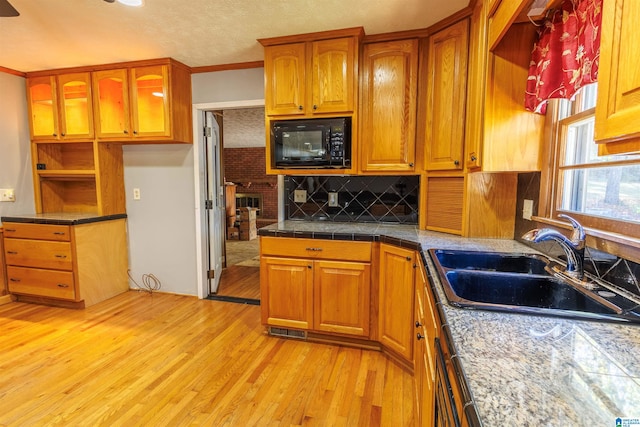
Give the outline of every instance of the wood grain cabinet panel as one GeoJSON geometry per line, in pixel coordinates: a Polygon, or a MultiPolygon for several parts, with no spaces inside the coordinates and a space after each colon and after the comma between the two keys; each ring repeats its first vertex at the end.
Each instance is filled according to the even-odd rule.
{"type": "Polygon", "coordinates": [[[372,244],[368,242],[351,242],[315,239],[261,237],[261,265],[260,278],[262,323],[268,326],[275,326],[340,335],[368,338],[370,326],[370,287],[372,244]]]}
{"type": "Polygon", "coordinates": [[[380,253],[379,306],[378,312],[379,322],[378,328],[379,340],[383,345],[408,361],[413,361],[414,285],[414,273],[416,258],[415,251],[386,244],[380,244],[380,253]]]}
{"type": "Polygon", "coordinates": [[[306,116],[353,113],[355,100],[358,42],[355,37],[341,37],[322,40],[269,45],[265,45],[265,107],[267,116],[306,116]]]}
{"type": "Polygon", "coordinates": [[[466,101],[469,25],[468,20],[463,20],[440,31],[429,37],[427,59],[426,109],[425,152],[425,169],[430,170],[458,170],[463,168],[463,158],[465,134],[466,101]]]}
{"type": "Polygon", "coordinates": [[[640,58],[637,53],[640,49],[640,39],[637,33],[637,25],[640,20],[640,3],[632,0],[612,0],[603,2],[602,18],[600,62],[598,80],[598,97],[596,107],[595,130],[595,140],[600,143],[599,150],[600,154],[615,154],[636,152],[640,151],[640,86],[640,58]]]}
{"type": "Polygon", "coordinates": [[[360,130],[361,172],[411,172],[415,170],[416,105],[418,62],[418,39],[402,40],[367,44],[363,48],[361,89],[360,130]]]}
{"type": "Polygon", "coordinates": [[[92,140],[94,134],[91,83],[90,72],[74,73],[27,78],[27,96],[29,109],[31,140],[38,141],[92,140]]]}
{"type": "Polygon", "coordinates": [[[308,330],[313,327],[313,268],[312,261],[301,259],[270,257],[262,257],[260,270],[261,292],[261,310],[263,323],[273,326],[277,326],[308,330]]]}
{"type": "Polygon", "coordinates": [[[314,266],[314,329],[320,331],[365,337],[369,337],[370,289],[370,265],[365,263],[325,261],[315,261],[314,266]]]}
{"type": "Polygon", "coordinates": [[[127,274],[128,262],[125,219],[117,219],[69,226],[5,222],[4,250],[7,266],[7,280],[9,291],[16,299],[32,302],[42,302],[80,308],[92,305],[130,289],[127,274]]]}
{"type": "Polygon", "coordinates": [[[96,137],[100,141],[119,141],[129,143],[192,143],[190,71],[183,65],[173,60],[165,61],[153,64],[122,68],[99,70],[92,73],[92,80],[95,102],[96,137]]]}

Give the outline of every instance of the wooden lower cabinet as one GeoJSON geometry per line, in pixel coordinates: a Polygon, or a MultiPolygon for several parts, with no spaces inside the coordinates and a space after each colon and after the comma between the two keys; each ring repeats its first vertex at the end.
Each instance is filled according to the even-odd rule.
{"type": "Polygon", "coordinates": [[[313,261],[302,259],[267,257],[262,257],[260,270],[261,292],[261,302],[262,322],[267,325],[308,330],[313,326],[313,261]]]}
{"type": "Polygon", "coordinates": [[[261,237],[261,303],[262,323],[268,326],[289,328],[365,338],[369,338],[370,300],[371,242],[342,242],[311,239],[298,239],[261,237]],[[347,261],[336,261],[346,254],[357,260],[347,261]],[[301,257],[291,257],[297,253],[301,257]]]}
{"type": "Polygon", "coordinates": [[[18,300],[81,308],[92,305],[126,291],[129,289],[127,274],[128,262],[125,218],[75,225],[60,225],[4,222],[4,253],[6,261],[8,290],[18,300]]]}
{"type": "Polygon", "coordinates": [[[365,337],[369,337],[370,287],[370,264],[354,262],[316,261],[314,265],[314,330],[335,333],[365,337]]]}
{"type": "Polygon", "coordinates": [[[413,360],[413,331],[412,327],[414,312],[414,270],[416,265],[416,251],[381,243],[380,248],[380,274],[378,315],[379,319],[378,330],[380,343],[408,361],[413,360]]]}

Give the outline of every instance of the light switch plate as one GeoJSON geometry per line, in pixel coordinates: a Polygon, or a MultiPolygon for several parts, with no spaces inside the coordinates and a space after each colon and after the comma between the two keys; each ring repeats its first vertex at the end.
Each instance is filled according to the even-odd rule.
{"type": "Polygon", "coordinates": [[[306,203],[307,199],[307,191],[305,190],[294,190],[294,202],[297,203],[306,203]]]}
{"type": "Polygon", "coordinates": [[[15,202],[15,194],[14,189],[0,189],[0,201],[3,202],[15,202]]]}
{"type": "Polygon", "coordinates": [[[523,212],[522,214],[524,219],[531,220],[533,213],[533,200],[525,199],[523,205],[523,212]]]}
{"type": "Polygon", "coordinates": [[[331,207],[337,207],[339,206],[338,197],[338,193],[336,192],[329,192],[328,195],[328,206],[331,207]]]}

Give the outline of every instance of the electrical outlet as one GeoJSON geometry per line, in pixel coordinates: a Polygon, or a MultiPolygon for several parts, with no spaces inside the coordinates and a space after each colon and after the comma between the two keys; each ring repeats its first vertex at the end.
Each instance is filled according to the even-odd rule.
{"type": "Polygon", "coordinates": [[[297,203],[306,203],[307,199],[307,191],[305,190],[294,190],[294,202],[297,203]]]}
{"type": "Polygon", "coordinates": [[[339,206],[338,197],[338,193],[336,192],[329,192],[328,195],[328,206],[331,207],[337,207],[339,206]]]}
{"type": "Polygon", "coordinates": [[[139,188],[133,188],[133,199],[136,200],[140,200],[141,196],[141,193],[139,188]]]}
{"type": "Polygon", "coordinates": [[[531,220],[533,213],[533,200],[525,199],[523,205],[523,212],[522,214],[524,219],[531,220]]]}
{"type": "Polygon", "coordinates": [[[15,202],[15,196],[14,189],[0,189],[0,201],[3,202],[15,202]]]}

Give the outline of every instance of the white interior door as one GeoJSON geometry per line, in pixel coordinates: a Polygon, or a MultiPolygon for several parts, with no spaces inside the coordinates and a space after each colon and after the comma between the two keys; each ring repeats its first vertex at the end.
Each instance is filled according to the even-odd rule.
{"type": "Polygon", "coordinates": [[[208,269],[209,293],[213,295],[217,292],[222,272],[223,263],[225,230],[225,209],[224,190],[221,175],[221,149],[220,128],[212,111],[205,111],[205,130],[204,149],[206,168],[205,190],[206,198],[206,235],[208,240],[205,244],[208,255],[207,258],[209,265],[208,269]]]}

